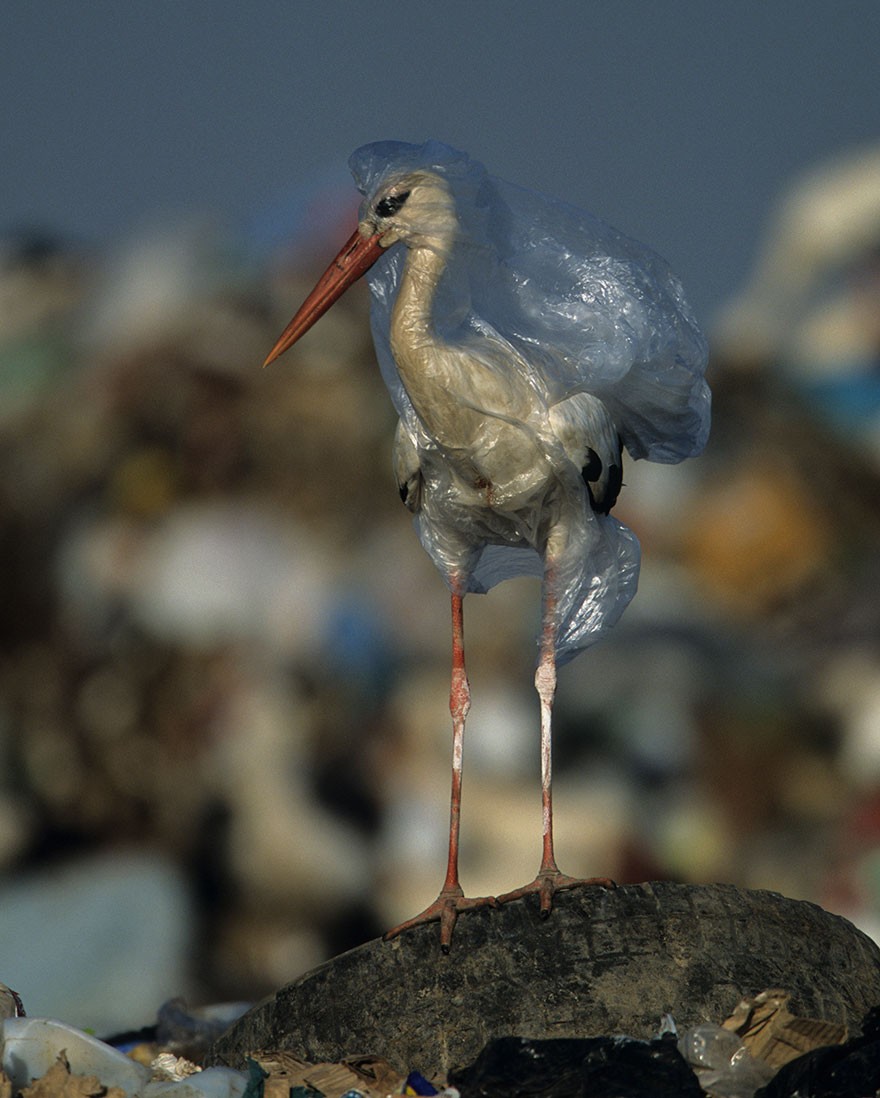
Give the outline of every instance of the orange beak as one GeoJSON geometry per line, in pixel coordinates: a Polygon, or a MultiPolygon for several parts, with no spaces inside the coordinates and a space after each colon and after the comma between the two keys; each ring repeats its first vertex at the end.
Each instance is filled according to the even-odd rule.
{"type": "Polygon", "coordinates": [[[283,332],[264,362],[266,367],[293,345],[333,304],[342,294],[372,266],[385,251],[379,242],[379,233],[365,239],[357,229],[336,256],[283,332]]]}

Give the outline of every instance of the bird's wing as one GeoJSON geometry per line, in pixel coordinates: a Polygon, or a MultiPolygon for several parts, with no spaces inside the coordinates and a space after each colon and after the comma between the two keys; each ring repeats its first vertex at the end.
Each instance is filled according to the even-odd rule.
{"type": "Polygon", "coordinates": [[[411,512],[416,513],[420,510],[423,484],[423,478],[417,449],[402,420],[398,422],[393,446],[392,461],[401,499],[411,512]]]}
{"type": "Polygon", "coordinates": [[[494,326],[535,365],[551,404],[578,392],[591,393],[604,401],[631,456],[672,463],[701,451],[709,430],[710,396],[704,377],[708,350],[677,278],[659,255],[589,214],[491,177],[488,230],[498,261],[492,275],[473,282],[473,311],[492,317],[494,326]]]}
{"type": "Polygon", "coordinates": [[[593,510],[602,514],[608,514],[615,503],[622,484],[622,462],[620,437],[608,411],[599,399],[586,393],[577,393],[553,405],[548,411],[551,429],[568,457],[581,472],[588,491],[593,510]]]}
{"type": "MultiPolygon", "coordinates": [[[[368,202],[391,173],[425,168],[443,176],[452,188],[461,229],[437,292],[433,318],[439,335],[450,342],[460,342],[463,333],[489,326],[531,367],[531,383],[548,406],[581,392],[598,396],[608,409],[631,456],[674,463],[701,451],[709,432],[710,396],[704,377],[708,350],[678,280],[660,256],[588,213],[488,175],[480,163],[435,141],[418,146],[386,141],[357,150],[349,163],[368,202]]],[[[412,416],[409,402],[396,371],[387,334],[405,255],[398,244],[370,272],[374,337],[385,380],[402,417],[412,416]]]]}

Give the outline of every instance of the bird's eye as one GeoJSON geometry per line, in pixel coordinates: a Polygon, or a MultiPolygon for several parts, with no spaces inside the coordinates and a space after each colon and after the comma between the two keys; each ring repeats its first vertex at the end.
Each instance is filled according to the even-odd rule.
{"type": "Polygon", "coordinates": [[[405,191],[395,194],[386,196],[378,202],[375,208],[376,214],[383,218],[389,217],[398,212],[401,208],[409,196],[410,191],[405,191]]]}

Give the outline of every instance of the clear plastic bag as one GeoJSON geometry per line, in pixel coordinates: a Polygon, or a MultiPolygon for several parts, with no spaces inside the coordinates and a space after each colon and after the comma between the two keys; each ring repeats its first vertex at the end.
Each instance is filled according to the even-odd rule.
{"type": "MultiPolygon", "coordinates": [[[[396,460],[402,485],[419,470],[425,486],[415,519],[420,539],[453,590],[484,591],[511,575],[540,573],[548,536],[555,532],[553,595],[558,657],[563,662],[614,624],[636,591],[639,563],[638,541],[628,528],[596,507],[561,435],[582,426],[597,431],[609,454],[622,442],[631,456],[670,464],[700,452],[710,429],[710,394],[704,378],[707,348],[677,280],[663,259],[592,215],[491,177],[480,163],[436,141],[420,146],[384,141],[357,149],[349,162],[363,198],[362,219],[368,221],[383,207],[399,209],[407,199],[419,207],[405,245],[393,243],[370,271],[373,335],[382,372],[401,420],[396,460]],[[425,410],[433,406],[404,384],[392,346],[394,309],[406,281],[408,256],[415,247],[443,252],[430,287],[430,339],[434,340],[427,370],[443,376],[445,354],[461,382],[456,407],[462,417],[482,414],[483,436],[457,448],[437,432],[425,410]],[[481,509],[462,489],[462,454],[501,470],[503,457],[519,457],[496,501],[481,509]]],[[[496,484],[494,477],[477,473],[470,484],[496,484]]]]}
{"type": "Polygon", "coordinates": [[[685,1060],[695,1069],[702,1088],[715,1098],[753,1098],[757,1090],[769,1082],[775,1073],[774,1069],[752,1057],[736,1033],[719,1025],[707,1023],[686,1030],[679,1038],[678,1047],[685,1060]]]}

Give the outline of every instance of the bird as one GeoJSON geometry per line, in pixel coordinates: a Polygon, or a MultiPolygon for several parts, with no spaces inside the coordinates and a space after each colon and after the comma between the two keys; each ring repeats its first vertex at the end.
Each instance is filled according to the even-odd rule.
{"type": "Polygon", "coordinates": [[[641,551],[635,534],[611,514],[623,484],[623,454],[671,464],[698,454],[707,442],[712,402],[705,376],[708,348],[678,280],[662,258],[586,211],[501,180],[465,153],[434,140],[418,145],[392,140],[365,145],[352,154],[349,164],[362,197],[357,226],[271,349],[265,366],[290,349],[353,283],[369,272],[372,333],[379,365],[399,417],[393,445],[393,465],[402,501],[412,514],[420,541],[445,579],[451,598],[452,650],[450,692],[453,750],[448,851],[445,876],[438,897],[424,911],[387,932],[386,939],[427,922],[440,921],[440,948],[448,953],[457,916],[467,910],[537,893],[541,917],[550,915],[555,893],[581,885],[614,886],[609,878],[575,878],[559,871],[553,847],[552,716],[559,667],[608,632],[636,593],[641,551]],[[542,578],[541,614],[535,682],[540,712],[542,816],[541,857],[535,880],[499,897],[465,897],[458,868],[464,733],[471,697],[465,662],[463,601],[516,574],[542,578]]]}

